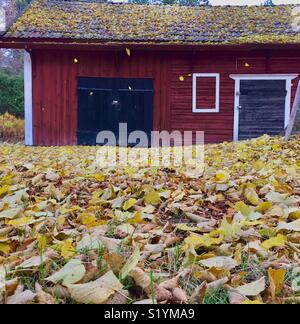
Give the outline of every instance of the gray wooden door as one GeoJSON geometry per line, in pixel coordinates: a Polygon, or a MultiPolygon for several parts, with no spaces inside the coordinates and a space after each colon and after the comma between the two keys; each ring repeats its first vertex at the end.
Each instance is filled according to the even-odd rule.
{"type": "Polygon", "coordinates": [[[287,92],[286,91],[286,80],[241,80],[240,85],[239,121],[239,140],[242,140],[259,137],[265,134],[272,135],[278,135],[283,132],[285,125],[285,104],[287,92]]]}

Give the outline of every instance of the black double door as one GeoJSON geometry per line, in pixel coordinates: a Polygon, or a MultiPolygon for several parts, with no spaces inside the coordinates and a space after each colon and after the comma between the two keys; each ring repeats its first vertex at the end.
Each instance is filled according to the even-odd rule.
{"type": "Polygon", "coordinates": [[[78,80],[78,125],[77,140],[79,145],[94,145],[98,144],[102,145],[107,143],[96,143],[97,136],[100,131],[110,131],[114,133],[117,141],[116,144],[124,143],[124,138],[120,138],[119,133],[119,123],[126,123],[128,134],[137,130],[145,132],[150,141],[153,122],[153,79],[142,79],[136,78],[132,79],[122,78],[103,78],[81,77],[78,80]]]}

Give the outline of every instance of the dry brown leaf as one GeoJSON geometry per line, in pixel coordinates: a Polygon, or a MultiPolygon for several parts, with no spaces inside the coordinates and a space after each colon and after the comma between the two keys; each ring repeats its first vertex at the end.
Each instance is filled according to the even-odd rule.
{"type": "Polygon", "coordinates": [[[71,298],[70,294],[67,288],[64,287],[60,285],[56,285],[53,287],[49,287],[45,289],[45,291],[53,296],[55,296],[60,299],[65,300],[71,298]]]}
{"type": "Polygon", "coordinates": [[[113,252],[111,253],[106,253],[104,257],[110,268],[115,274],[120,272],[125,262],[125,260],[123,256],[118,253],[113,252]]]}
{"type": "Polygon", "coordinates": [[[204,280],[195,290],[191,296],[190,295],[189,302],[191,304],[200,304],[202,301],[207,290],[207,284],[204,280]]]}
{"type": "Polygon", "coordinates": [[[5,281],[6,291],[6,295],[9,296],[13,294],[17,288],[18,287],[19,279],[17,278],[13,278],[15,279],[7,280],[5,281]]]}
{"type": "MultiPolygon", "coordinates": [[[[157,301],[158,302],[168,301],[172,299],[172,293],[168,290],[156,284],[154,284],[154,294],[155,298],[157,301]]],[[[149,289],[148,288],[148,294],[150,298],[151,294],[151,293],[149,289]]]]}
{"type": "Polygon", "coordinates": [[[110,297],[123,288],[123,286],[111,270],[104,275],[95,281],[84,284],[78,284],[66,285],[70,293],[72,298],[77,302],[83,304],[103,304],[107,302],[110,297]]]}
{"type": "Polygon", "coordinates": [[[146,305],[155,304],[158,302],[154,300],[154,304],[152,299],[143,299],[145,300],[141,300],[133,303],[133,304],[138,305],[146,305]]]}
{"type": "Polygon", "coordinates": [[[179,282],[180,274],[176,276],[171,279],[164,281],[158,285],[161,287],[169,290],[173,290],[173,289],[178,287],[179,286],[179,282]]]}
{"type": "Polygon", "coordinates": [[[188,302],[188,297],[185,291],[182,289],[178,287],[177,287],[172,290],[173,298],[174,301],[181,304],[187,304],[188,302]]]}
{"type": "Polygon", "coordinates": [[[240,294],[246,296],[256,296],[258,295],[265,290],[266,286],[265,277],[263,277],[258,280],[252,282],[235,288],[235,292],[236,291],[240,294]]]}
{"type": "Polygon", "coordinates": [[[121,290],[117,292],[113,295],[107,300],[106,304],[114,305],[123,304],[127,304],[131,299],[129,298],[129,294],[127,290],[121,289],[123,290],[121,290]]]}
{"type": "Polygon", "coordinates": [[[233,291],[230,291],[229,294],[229,298],[230,304],[242,304],[246,299],[246,297],[242,295],[237,292],[233,291]]]}
{"type": "Polygon", "coordinates": [[[122,241],[123,240],[117,239],[116,239],[108,237],[103,236],[101,237],[100,238],[101,242],[102,242],[109,252],[116,252],[122,241]]]}
{"type": "Polygon", "coordinates": [[[140,287],[145,290],[145,289],[149,288],[151,283],[150,276],[147,274],[141,269],[137,267],[131,271],[129,275],[133,278],[137,286],[140,287]]]}
{"type": "Polygon", "coordinates": [[[35,286],[36,294],[36,298],[38,303],[41,304],[50,304],[48,305],[54,304],[56,303],[55,298],[51,295],[42,290],[42,288],[37,282],[35,286]]]}
{"type": "Polygon", "coordinates": [[[36,297],[36,294],[29,290],[26,290],[22,292],[17,292],[13,295],[7,298],[6,303],[7,304],[29,304],[33,302],[36,297]]]}

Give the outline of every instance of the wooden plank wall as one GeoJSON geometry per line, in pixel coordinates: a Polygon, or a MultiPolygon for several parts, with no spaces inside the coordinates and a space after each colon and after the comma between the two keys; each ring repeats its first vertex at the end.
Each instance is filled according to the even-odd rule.
{"type": "Polygon", "coordinates": [[[125,52],[71,52],[49,51],[34,51],[32,54],[33,68],[33,127],[34,145],[50,146],[55,145],[75,145],[77,142],[76,134],[77,130],[77,76],[98,77],[137,78],[154,78],[154,130],[167,129],[169,120],[169,72],[169,62],[165,57],[165,53],[158,53],[154,55],[149,52],[143,53],[137,52],[128,57],[125,52]],[[77,64],[73,63],[75,58],[78,60],[77,64]]]}
{"type": "MultiPolygon", "coordinates": [[[[220,51],[216,52],[132,51],[131,56],[127,56],[126,52],[106,51],[83,51],[79,52],[54,50],[33,50],[32,54],[33,70],[33,133],[35,145],[75,145],[77,141],[76,135],[77,127],[77,76],[103,77],[154,78],[154,117],[153,126],[155,130],[196,130],[205,130],[205,141],[211,143],[233,140],[234,94],[234,82],[228,75],[242,73],[256,74],[263,73],[300,73],[300,52],[277,51],[272,53],[259,51],[245,52],[228,52],[220,51]],[[192,113],[192,73],[220,73],[220,113],[192,113]],[[78,64],[74,64],[74,57],[78,60],[78,64]]],[[[294,80],[292,94],[293,98],[298,80],[294,80]]]]}

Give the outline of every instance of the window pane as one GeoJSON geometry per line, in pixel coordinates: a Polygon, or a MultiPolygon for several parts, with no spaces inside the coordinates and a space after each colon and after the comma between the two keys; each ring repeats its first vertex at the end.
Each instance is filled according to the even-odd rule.
{"type": "Polygon", "coordinates": [[[214,77],[197,77],[196,80],[196,108],[199,109],[215,109],[216,101],[216,78],[214,77]]]}

